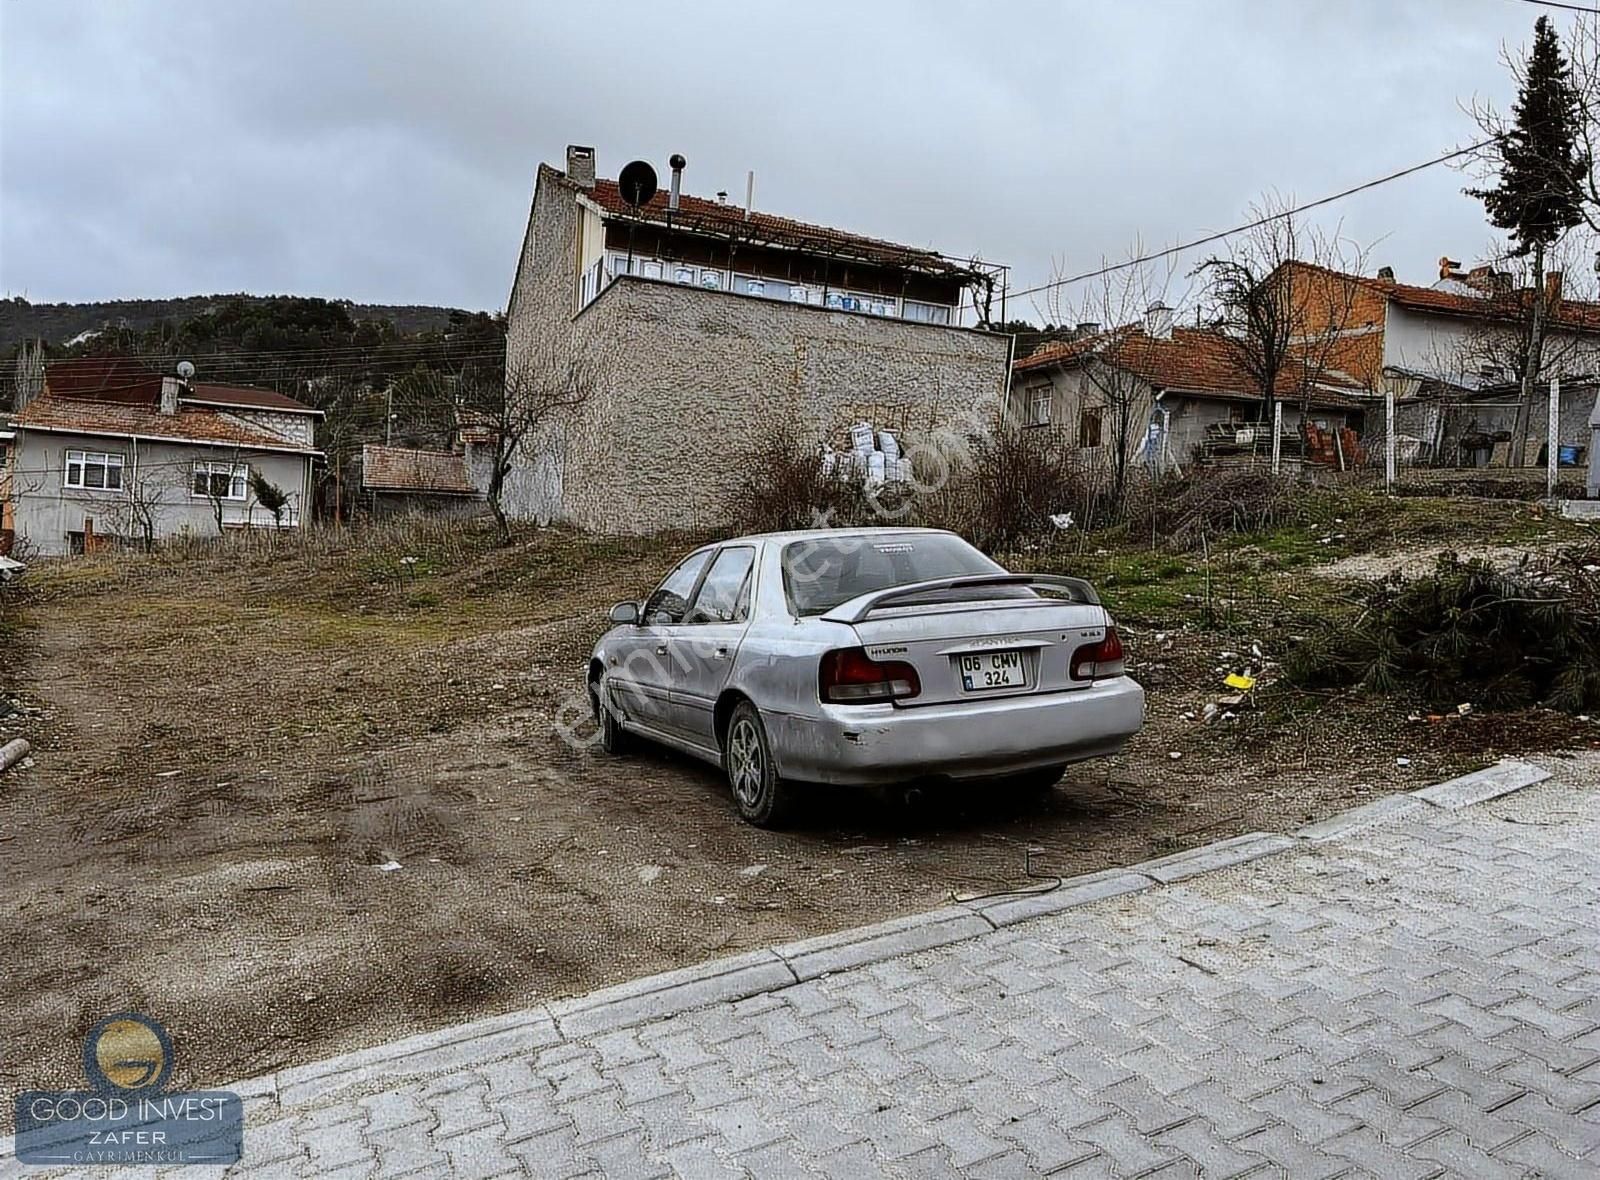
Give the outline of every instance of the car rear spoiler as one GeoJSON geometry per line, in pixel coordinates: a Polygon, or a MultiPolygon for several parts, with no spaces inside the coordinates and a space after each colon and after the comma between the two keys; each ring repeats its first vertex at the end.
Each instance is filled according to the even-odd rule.
{"type": "Polygon", "coordinates": [[[932,592],[955,589],[1001,586],[1041,586],[1070,592],[1074,601],[1086,605],[1099,605],[1100,601],[1093,587],[1085,580],[1066,576],[1011,573],[954,576],[897,586],[857,596],[824,613],[821,617],[830,621],[852,624],[862,621],[875,610],[901,600],[932,592]]]}

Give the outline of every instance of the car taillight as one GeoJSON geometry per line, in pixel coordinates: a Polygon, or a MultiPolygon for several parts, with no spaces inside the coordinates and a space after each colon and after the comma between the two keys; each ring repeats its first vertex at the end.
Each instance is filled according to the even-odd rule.
{"type": "Polygon", "coordinates": [[[1125,675],[1124,649],[1116,628],[1108,624],[1104,638],[1097,643],[1081,646],[1075,650],[1071,658],[1070,675],[1073,680],[1097,680],[1125,675]]]}
{"type": "Polygon", "coordinates": [[[915,697],[920,693],[920,681],[914,666],[900,661],[874,661],[862,647],[829,651],[821,657],[819,672],[819,695],[824,702],[859,703],[915,697]]]}

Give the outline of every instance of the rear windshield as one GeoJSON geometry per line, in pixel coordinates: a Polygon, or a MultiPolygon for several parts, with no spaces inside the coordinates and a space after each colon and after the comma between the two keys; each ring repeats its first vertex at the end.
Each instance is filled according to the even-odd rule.
{"type": "MultiPolygon", "coordinates": [[[[782,562],[785,589],[792,609],[800,616],[821,614],[857,596],[882,589],[947,577],[1004,572],[1003,568],[959,537],[945,534],[846,534],[838,536],[790,543],[784,548],[782,562]]],[[[1028,592],[1022,587],[985,589],[983,597],[997,597],[1008,591],[1028,592]]],[[[963,598],[959,590],[926,596],[927,601],[963,598]]]]}

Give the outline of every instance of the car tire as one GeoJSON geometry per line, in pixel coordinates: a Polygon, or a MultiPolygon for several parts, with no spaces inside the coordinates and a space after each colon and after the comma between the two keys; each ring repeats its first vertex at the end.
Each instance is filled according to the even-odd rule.
{"type": "Polygon", "coordinates": [[[635,740],[624,728],[614,713],[603,701],[601,680],[591,682],[590,693],[599,735],[599,743],[602,750],[609,755],[618,756],[630,753],[635,747],[635,740]]]}
{"type": "Polygon", "coordinates": [[[729,720],[723,744],[723,763],[735,804],[742,819],[758,827],[776,827],[784,823],[792,813],[793,792],[779,777],[772,758],[764,724],[757,709],[749,701],[742,701],[735,708],[729,720]]]}

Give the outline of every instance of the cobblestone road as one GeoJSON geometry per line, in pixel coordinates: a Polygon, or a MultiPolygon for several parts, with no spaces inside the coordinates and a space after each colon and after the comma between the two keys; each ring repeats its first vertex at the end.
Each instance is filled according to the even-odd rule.
{"type": "Polygon", "coordinates": [[[1425,808],[1354,835],[982,934],[964,941],[588,1039],[540,1034],[546,1044],[423,1080],[261,1111],[246,1133],[244,1175],[327,1176],[902,1176],[1595,1176],[1600,1170],[1600,803],[1592,763],[1515,794],[1455,812],[1425,808]]]}

